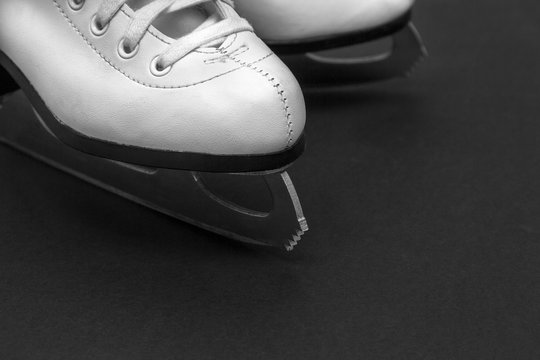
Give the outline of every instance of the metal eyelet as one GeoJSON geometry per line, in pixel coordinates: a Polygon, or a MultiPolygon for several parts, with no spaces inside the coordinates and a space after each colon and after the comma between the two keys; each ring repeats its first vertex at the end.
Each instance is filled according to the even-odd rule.
{"type": "Polygon", "coordinates": [[[172,69],[172,65],[167,66],[169,67],[161,68],[159,65],[159,60],[160,56],[159,55],[155,57],[154,57],[150,65],[150,70],[153,76],[160,77],[167,75],[172,69]]]}
{"type": "Polygon", "coordinates": [[[90,27],[91,33],[97,37],[101,36],[106,33],[109,27],[109,24],[100,27],[100,26],[97,21],[97,14],[94,14],[91,20],[90,27]]]}
{"type": "Polygon", "coordinates": [[[71,9],[75,11],[82,9],[85,3],[85,0],[68,0],[68,4],[71,9]]]}
{"type": "Polygon", "coordinates": [[[130,49],[126,49],[125,40],[126,39],[122,38],[119,43],[118,46],[118,53],[121,58],[126,59],[130,59],[134,57],[138,52],[139,48],[139,43],[134,49],[128,50],[130,49]]]}

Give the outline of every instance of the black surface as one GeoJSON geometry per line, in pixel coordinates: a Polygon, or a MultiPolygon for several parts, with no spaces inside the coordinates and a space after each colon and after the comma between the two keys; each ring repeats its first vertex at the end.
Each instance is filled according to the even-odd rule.
{"type": "Polygon", "coordinates": [[[540,83],[540,4],[534,0],[509,1],[423,0],[414,14],[432,55],[410,79],[345,91],[306,93],[309,110],[308,150],[292,171],[312,230],[293,254],[242,246],[174,221],[85,184],[3,147],[0,153],[0,359],[536,359],[540,358],[540,118],[539,114],[540,83]]]}

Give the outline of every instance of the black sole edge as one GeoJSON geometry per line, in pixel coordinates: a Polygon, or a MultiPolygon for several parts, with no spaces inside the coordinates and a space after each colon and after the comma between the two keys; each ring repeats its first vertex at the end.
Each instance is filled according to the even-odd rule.
{"type": "Polygon", "coordinates": [[[156,168],[221,173],[245,173],[278,171],[290,165],[302,155],[305,149],[305,138],[304,133],[294,145],[285,151],[276,153],[256,155],[219,155],[184,152],[179,152],[150,149],[114,143],[92,138],[78,132],[61,123],[48,108],[28,79],[6,54],[0,51],[0,80],[3,85],[0,88],[0,95],[16,90],[19,86],[24,92],[51,132],[63,143],[82,152],[98,157],[138,165],[156,168]]]}
{"type": "Polygon", "coordinates": [[[278,55],[290,55],[302,53],[323,51],[335,48],[344,47],[376,40],[392,35],[401,30],[408,25],[412,18],[412,9],[387,24],[373,28],[331,37],[324,37],[308,39],[296,42],[279,42],[267,41],[267,45],[278,55]]]}

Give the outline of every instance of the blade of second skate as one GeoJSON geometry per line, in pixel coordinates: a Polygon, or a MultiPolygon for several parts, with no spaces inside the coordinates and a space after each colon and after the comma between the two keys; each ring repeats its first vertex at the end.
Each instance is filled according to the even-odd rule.
{"type": "MultiPolygon", "coordinates": [[[[100,187],[138,203],[191,224],[235,240],[263,245],[283,247],[291,251],[308,228],[299,200],[291,180],[286,172],[264,175],[264,180],[272,198],[272,207],[269,211],[252,210],[234,203],[215,193],[207,186],[204,174],[187,171],[156,169],[121,163],[85,154],[63,144],[49,133],[40,123],[27,100],[21,92],[17,92],[6,100],[0,111],[0,141],[55,167],[100,187]]],[[[240,182],[246,175],[222,175],[235,176],[240,182]]]]}
{"type": "Polygon", "coordinates": [[[288,55],[282,56],[282,60],[288,65],[303,86],[332,86],[353,85],[386,80],[407,76],[413,71],[417,64],[427,56],[427,51],[420,35],[413,24],[409,25],[392,36],[393,43],[392,48],[389,52],[378,55],[353,58],[331,57],[316,53],[311,53],[299,55],[288,55]]]}

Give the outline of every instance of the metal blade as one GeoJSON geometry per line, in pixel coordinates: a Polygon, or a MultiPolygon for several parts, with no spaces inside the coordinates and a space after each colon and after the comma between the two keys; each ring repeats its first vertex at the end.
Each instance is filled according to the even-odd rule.
{"type": "Polygon", "coordinates": [[[299,55],[286,55],[281,58],[288,65],[303,86],[332,86],[351,85],[386,80],[398,77],[408,76],[420,61],[427,56],[427,51],[419,34],[412,22],[409,25],[394,35],[392,49],[386,53],[372,56],[362,56],[354,58],[345,58],[338,56],[333,57],[322,53],[311,53],[299,55]]]}
{"type": "Polygon", "coordinates": [[[18,92],[6,99],[0,110],[0,141],[50,165],[118,195],[193,225],[235,240],[256,244],[283,247],[291,251],[308,228],[294,185],[286,172],[261,175],[214,175],[184,171],[150,168],[117,162],[85,154],[62,144],[40,124],[39,118],[22,93],[18,92]],[[206,179],[212,176],[233,177],[234,182],[238,182],[238,188],[242,189],[242,181],[255,177],[262,177],[263,188],[244,195],[256,199],[259,193],[268,192],[271,198],[271,209],[254,210],[230,200],[226,189],[218,193],[212,190],[206,179]]]}

